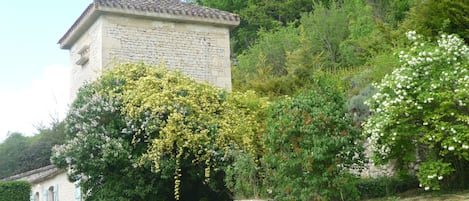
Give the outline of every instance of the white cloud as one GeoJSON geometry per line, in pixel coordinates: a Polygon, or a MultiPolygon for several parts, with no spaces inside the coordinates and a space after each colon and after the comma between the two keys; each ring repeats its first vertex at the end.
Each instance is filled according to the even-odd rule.
{"type": "Polygon", "coordinates": [[[36,79],[32,81],[29,87],[13,91],[0,91],[2,97],[0,100],[0,141],[6,138],[7,132],[19,132],[29,136],[37,133],[35,126],[40,125],[49,125],[54,118],[60,120],[64,118],[69,104],[69,67],[58,65],[53,65],[45,67],[42,75],[36,79]]]}

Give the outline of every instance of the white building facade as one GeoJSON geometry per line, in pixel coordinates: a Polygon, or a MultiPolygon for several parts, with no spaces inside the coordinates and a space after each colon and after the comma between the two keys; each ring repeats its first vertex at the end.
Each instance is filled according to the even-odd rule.
{"type": "Polygon", "coordinates": [[[69,181],[65,170],[59,169],[52,165],[50,165],[37,169],[33,170],[0,180],[1,181],[5,181],[18,180],[27,181],[31,183],[31,191],[30,200],[33,201],[83,201],[81,192],[80,187],[77,183],[73,183],[69,181]]]}

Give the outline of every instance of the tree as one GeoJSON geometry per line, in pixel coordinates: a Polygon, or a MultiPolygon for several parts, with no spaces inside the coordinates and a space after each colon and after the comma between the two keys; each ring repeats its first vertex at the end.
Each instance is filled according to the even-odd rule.
{"type": "Polygon", "coordinates": [[[468,177],[467,171],[469,156],[469,111],[467,105],[469,101],[469,49],[462,40],[455,36],[443,34],[436,45],[426,41],[412,30],[406,34],[412,45],[408,50],[400,52],[399,56],[401,65],[376,85],[378,92],[368,101],[373,114],[364,126],[365,132],[369,138],[376,163],[383,163],[395,159],[400,170],[418,169],[417,175],[421,185],[426,190],[439,190],[441,182],[457,184],[464,184],[468,177]]]}
{"type": "Polygon", "coordinates": [[[266,148],[266,152],[263,159],[268,180],[274,200],[337,200],[341,199],[352,200],[358,200],[358,193],[347,170],[353,164],[360,164],[362,147],[357,144],[361,143],[359,134],[352,125],[352,121],[346,114],[343,95],[326,80],[322,79],[315,83],[317,87],[313,90],[307,91],[291,98],[287,98],[272,105],[268,113],[266,128],[262,138],[266,148]]]}
{"type": "Polygon", "coordinates": [[[16,168],[19,167],[20,159],[23,154],[22,154],[21,150],[25,150],[27,146],[27,138],[20,133],[10,133],[8,137],[0,146],[0,176],[1,178],[13,175],[13,174],[17,173],[16,168]]]}
{"type": "Polygon", "coordinates": [[[240,60],[238,66],[233,67],[233,83],[235,90],[243,91],[250,90],[254,90],[260,94],[266,96],[277,96],[280,94],[291,94],[292,89],[291,85],[284,84],[286,80],[280,77],[287,75],[286,65],[288,53],[294,51],[300,43],[299,36],[299,29],[291,26],[287,27],[281,28],[275,31],[265,32],[259,32],[260,38],[258,43],[247,50],[237,58],[240,60]]]}
{"type": "Polygon", "coordinates": [[[281,95],[291,95],[296,93],[300,90],[311,86],[312,75],[320,71],[328,71],[334,73],[341,70],[362,65],[376,52],[380,51],[379,41],[375,37],[375,28],[370,7],[362,0],[355,0],[342,3],[331,2],[327,5],[317,3],[313,4],[315,9],[312,13],[303,14],[297,27],[291,24],[271,31],[260,31],[258,42],[238,56],[239,64],[233,70],[233,81],[235,90],[254,90],[260,94],[274,98],[281,95]]]}
{"type": "Polygon", "coordinates": [[[20,133],[11,133],[7,139],[0,145],[0,178],[3,178],[49,165],[50,165],[51,148],[55,145],[63,143],[65,138],[64,129],[64,123],[56,122],[48,127],[40,128],[37,135],[29,137],[24,136],[20,133]]]}
{"type": "Polygon", "coordinates": [[[122,64],[108,71],[98,80],[82,88],[66,119],[69,130],[67,143],[56,148],[52,160],[58,167],[67,167],[71,170],[69,175],[72,180],[81,180],[84,192],[89,192],[86,199],[93,200],[150,200],[157,197],[161,200],[228,200],[230,195],[223,182],[224,175],[223,168],[230,163],[233,151],[258,152],[257,130],[259,127],[257,111],[262,101],[253,101],[254,93],[230,94],[206,83],[198,83],[178,72],[169,72],[163,67],[154,67],[142,64],[122,64]]]}
{"type": "Polygon", "coordinates": [[[375,17],[380,20],[388,24],[392,27],[395,28],[407,17],[407,13],[411,7],[412,5],[413,0],[370,0],[369,3],[373,8],[373,12],[375,17]]]}
{"type": "Polygon", "coordinates": [[[407,29],[413,29],[423,35],[435,38],[437,38],[441,33],[456,34],[460,37],[465,40],[466,44],[469,43],[469,0],[417,0],[415,6],[410,10],[408,19],[405,25],[407,29]]]}
{"type": "Polygon", "coordinates": [[[241,54],[244,50],[251,46],[256,44],[259,37],[257,33],[262,30],[272,31],[278,28],[287,26],[292,23],[300,19],[302,13],[310,12],[314,9],[313,4],[315,2],[322,2],[326,4],[331,0],[317,0],[313,1],[309,0],[261,0],[257,1],[235,0],[198,0],[199,4],[235,13],[240,15],[241,21],[240,25],[231,32],[235,55],[241,54]]]}

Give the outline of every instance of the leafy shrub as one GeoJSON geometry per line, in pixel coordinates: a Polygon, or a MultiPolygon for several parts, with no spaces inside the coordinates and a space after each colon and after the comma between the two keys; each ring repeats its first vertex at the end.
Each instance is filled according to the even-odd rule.
{"type": "Polygon", "coordinates": [[[25,181],[12,181],[8,182],[0,182],[0,201],[28,201],[30,200],[31,188],[31,184],[25,181]]]}
{"type": "Polygon", "coordinates": [[[287,86],[281,86],[284,82],[278,78],[287,74],[286,67],[287,53],[292,51],[300,45],[298,28],[294,28],[292,25],[287,27],[279,28],[278,30],[269,32],[265,31],[259,32],[259,40],[257,44],[248,49],[240,55],[238,57],[239,64],[233,68],[233,82],[234,88],[243,91],[250,90],[254,90],[264,95],[269,95],[269,92],[278,90],[278,93],[283,94],[290,90],[287,86]]]}
{"type": "Polygon", "coordinates": [[[234,160],[233,164],[227,167],[225,171],[226,175],[225,180],[227,186],[234,194],[234,199],[262,198],[266,196],[266,192],[263,186],[263,171],[262,171],[256,156],[250,153],[243,153],[241,152],[234,155],[234,160]]]}
{"type": "Polygon", "coordinates": [[[469,4],[467,0],[417,0],[415,6],[410,10],[408,19],[405,23],[406,28],[414,29],[421,34],[431,37],[436,38],[442,33],[455,34],[465,40],[466,44],[469,43],[469,4]]]}
{"type": "Polygon", "coordinates": [[[378,178],[362,178],[357,181],[356,185],[359,191],[360,191],[360,195],[362,199],[366,199],[379,197],[383,197],[393,195],[396,193],[404,192],[411,189],[418,187],[418,180],[414,177],[406,177],[402,178],[394,177],[380,177],[378,178]]]}
{"type": "Polygon", "coordinates": [[[468,107],[469,97],[469,49],[462,40],[453,35],[442,35],[437,45],[425,41],[413,31],[409,31],[406,36],[414,43],[408,50],[399,53],[401,66],[393,71],[391,75],[387,76],[376,86],[378,91],[369,102],[373,114],[363,126],[369,139],[376,163],[384,163],[392,159],[396,159],[400,169],[405,170],[412,164],[420,165],[418,176],[421,186],[426,190],[440,190],[440,183],[464,183],[468,176],[466,168],[469,160],[469,129],[468,125],[469,113],[468,107]]]}
{"type": "Polygon", "coordinates": [[[271,189],[274,200],[338,200],[342,198],[349,200],[358,200],[358,193],[356,187],[352,184],[353,178],[347,172],[347,168],[355,163],[360,164],[360,160],[363,146],[359,146],[360,136],[353,126],[351,120],[346,114],[343,95],[334,88],[325,79],[316,83],[317,88],[275,103],[269,111],[266,130],[263,136],[266,152],[263,159],[266,170],[266,178],[271,189]]]}
{"type": "MultiPolygon", "coordinates": [[[[123,113],[122,108],[123,103],[121,97],[117,96],[122,90],[125,83],[117,77],[104,76],[100,79],[85,85],[79,91],[77,97],[72,104],[65,120],[67,140],[65,144],[54,147],[53,154],[51,158],[53,164],[61,168],[69,168],[68,177],[73,181],[80,180],[83,192],[91,192],[85,195],[87,200],[148,200],[156,196],[161,200],[171,200],[172,194],[171,187],[173,182],[159,174],[153,173],[150,167],[136,167],[137,157],[144,153],[147,146],[147,142],[132,143],[133,135],[125,130],[132,125],[126,123],[126,117],[123,113]]],[[[174,172],[175,168],[171,161],[167,161],[166,172],[174,172]]]]}
{"type": "Polygon", "coordinates": [[[256,95],[251,92],[230,94],[206,83],[198,83],[178,72],[170,72],[161,66],[155,67],[142,64],[121,64],[104,73],[102,77],[80,89],[77,99],[73,104],[66,120],[69,130],[67,134],[69,139],[64,145],[55,148],[52,160],[58,167],[67,167],[71,170],[69,175],[72,180],[82,179],[83,192],[89,192],[87,200],[151,200],[157,196],[160,200],[196,200],[204,198],[211,200],[229,200],[229,193],[224,184],[224,174],[221,170],[231,161],[231,152],[242,151],[257,154],[258,150],[257,130],[260,126],[259,120],[262,115],[257,112],[265,102],[255,99],[256,95]]]}
{"type": "Polygon", "coordinates": [[[267,31],[260,31],[258,42],[244,51],[238,58],[240,64],[233,68],[233,83],[234,89],[244,91],[248,89],[256,91],[260,94],[274,99],[283,95],[293,95],[304,89],[310,88],[313,75],[320,71],[324,71],[339,79],[350,76],[350,72],[355,71],[361,65],[366,63],[377,52],[381,52],[387,47],[378,36],[373,19],[371,8],[364,0],[355,0],[351,1],[344,1],[313,2],[314,11],[302,14],[300,19],[295,24],[267,31]]]}
{"type": "Polygon", "coordinates": [[[365,100],[369,99],[376,91],[371,85],[369,85],[362,89],[358,95],[354,96],[348,100],[348,111],[352,113],[354,122],[356,122],[356,125],[359,126],[369,117],[371,113],[368,105],[365,104],[365,100]]]}

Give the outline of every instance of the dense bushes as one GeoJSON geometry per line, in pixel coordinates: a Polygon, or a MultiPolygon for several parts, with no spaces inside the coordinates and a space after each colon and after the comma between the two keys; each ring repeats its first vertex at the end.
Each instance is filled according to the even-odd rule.
{"type": "Polygon", "coordinates": [[[376,86],[378,91],[369,102],[373,114],[364,126],[366,134],[369,138],[375,161],[381,163],[395,159],[400,170],[419,169],[417,174],[421,186],[426,190],[439,190],[441,184],[456,183],[464,183],[468,177],[466,168],[469,160],[469,129],[468,125],[469,113],[467,105],[469,101],[469,49],[462,40],[453,35],[442,35],[437,44],[426,41],[414,31],[409,31],[406,36],[414,43],[409,49],[399,53],[401,66],[383,79],[381,83],[376,86]]]}
{"type": "Polygon", "coordinates": [[[8,182],[0,182],[0,201],[28,201],[30,200],[31,188],[31,184],[25,181],[12,181],[8,182]]]}
{"type": "Polygon", "coordinates": [[[363,199],[367,199],[372,198],[389,196],[394,195],[398,193],[404,192],[410,189],[418,188],[418,180],[414,177],[380,177],[378,178],[363,178],[359,179],[355,185],[358,189],[360,193],[360,197],[363,199]]]}
{"type": "Polygon", "coordinates": [[[413,29],[426,36],[436,38],[442,33],[452,34],[456,34],[460,37],[465,40],[466,43],[469,43],[469,2],[466,0],[415,0],[416,4],[409,13],[409,17],[405,25],[408,29],[413,29]]]}
{"type": "Polygon", "coordinates": [[[266,130],[263,134],[263,141],[266,148],[264,159],[268,186],[272,191],[272,195],[275,200],[338,200],[342,199],[351,200],[358,200],[358,192],[353,183],[353,178],[348,172],[348,168],[360,164],[362,149],[359,133],[352,125],[352,121],[346,114],[343,95],[329,83],[325,80],[317,81],[315,90],[304,92],[296,96],[275,103],[269,111],[266,130]]]}
{"type": "Polygon", "coordinates": [[[99,79],[81,88],[77,97],[66,119],[68,141],[63,145],[54,148],[53,163],[59,167],[70,167],[69,177],[74,181],[82,179],[83,191],[88,192],[86,200],[151,200],[156,197],[162,200],[198,200],[203,198],[210,200],[228,200],[230,194],[224,183],[224,169],[232,160],[232,153],[240,151],[257,154],[259,145],[257,133],[260,128],[261,114],[265,101],[259,100],[253,92],[230,94],[206,83],[198,83],[180,73],[167,71],[163,66],[155,67],[142,64],[123,64],[110,69],[99,79]]]}
{"type": "MultiPolygon", "coordinates": [[[[84,178],[84,189],[91,191],[90,200],[146,200],[157,197],[163,200],[188,199],[227,200],[232,195],[243,197],[255,197],[272,196],[277,200],[339,199],[356,200],[360,190],[362,197],[376,197],[414,187],[414,183],[392,178],[383,178],[355,181],[347,170],[361,155],[360,137],[344,107],[345,99],[341,93],[353,96],[348,102],[349,108],[355,115],[356,126],[372,115],[365,127],[376,151],[387,152],[389,147],[397,149],[389,156],[376,154],[377,163],[398,157],[398,168],[404,169],[411,165],[413,170],[418,170],[421,186],[436,189],[444,174],[444,182],[452,181],[456,176],[447,177],[454,169],[461,178],[467,178],[462,169],[467,166],[467,130],[462,122],[467,122],[467,109],[460,106],[467,103],[467,91],[459,88],[467,85],[466,72],[455,70],[443,78],[438,77],[439,68],[430,62],[438,59],[428,56],[432,48],[421,41],[403,42],[398,30],[411,4],[408,0],[378,1],[269,1],[202,1],[197,2],[249,16],[233,34],[238,65],[233,68],[234,91],[252,90],[275,101],[269,111],[268,120],[264,123],[266,103],[251,92],[231,94],[162,70],[149,70],[148,66],[127,64],[82,89],[67,119],[70,128],[68,144],[56,149],[55,164],[62,167],[71,166],[72,179],[84,178]],[[410,50],[406,62],[422,59],[419,72],[398,69],[397,78],[420,80],[417,84],[403,82],[386,85],[393,81],[392,75],[386,77],[369,109],[363,101],[376,93],[370,82],[378,82],[399,65],[395,53],[403,49],[410,50]],[[397,104],[385,98],[400,96],[430,103],[423,113],[418,107],[427,105],[397,104]],[[424,81],[434,78],[447,79],[447,84],[439,83],[436,87],[424,81]],[[413,88],[400,90],[414,85],[436,90],[421,94],[413,88]],[[422,159],[435,163],[424,163],[418,167],[415,152],[422,159]],[[322,83],[327,75],[341,83],[322,83]],[[374,24],[377,16],[385,22],[374,24]],[[431,114],[432,110],[438,111],[438,115],[431,114]],[[432,73],[429,79],[425,72],[432,73]],[[387,116],[387,110],[394,113],[387,116]],[[291,95],[284,99],[281,95],[291,95]]],[[[466,33],[457,17],[449,16],[450,22],[444,25],[466,33]]],[[[467,61],[459,56],[448,62],[467,67],[467,61]]],[[[430,27],[429,36],[441,31],[427,21],[422,29],[430,27]]],[[[426,8],[420,14],[429,15],[427,5],[419,4],[412,11],[414,16],[417,8],[426,8]]],[[[413,20],[406,21],[406,27],[418,25],[413,20]]],[[[450,69],[456,67],[441,61],[440,65],[450,69]]],[[[455,10],[464,15],[460,8],[465,9],[465,5],[455,10]]],[[[431,18],[419,17],[424,21],[431,18]]]]}

